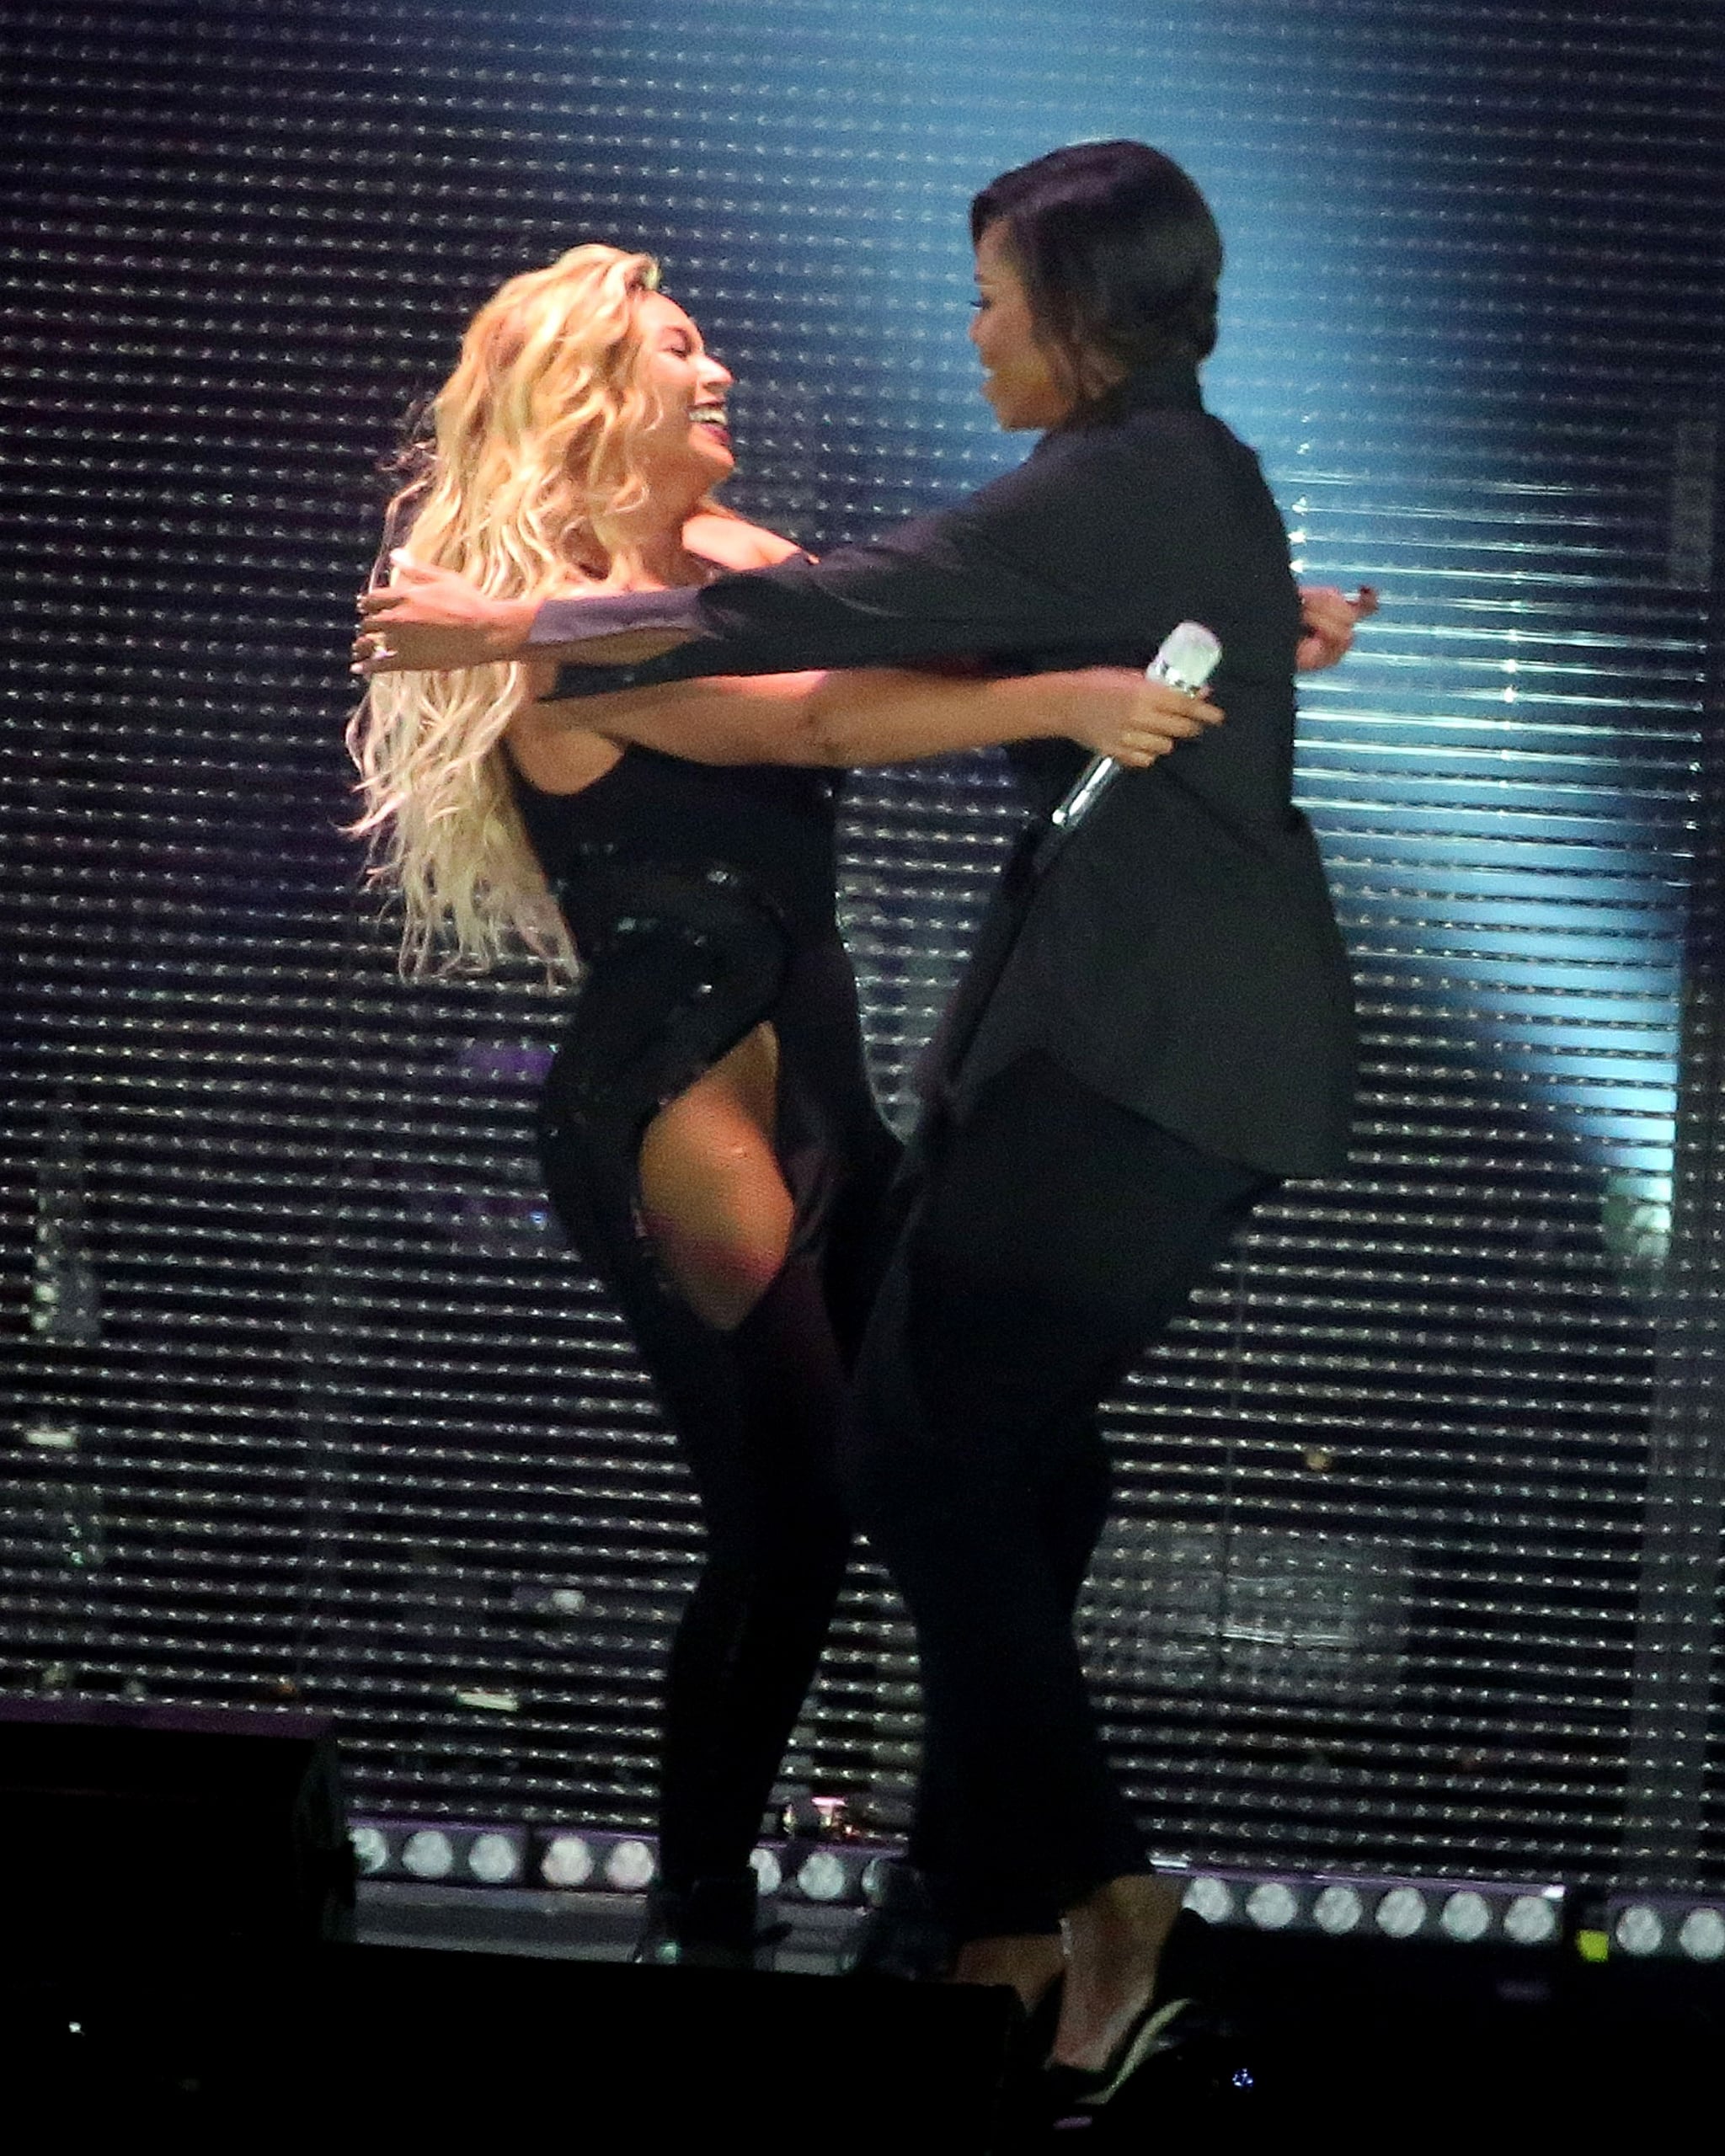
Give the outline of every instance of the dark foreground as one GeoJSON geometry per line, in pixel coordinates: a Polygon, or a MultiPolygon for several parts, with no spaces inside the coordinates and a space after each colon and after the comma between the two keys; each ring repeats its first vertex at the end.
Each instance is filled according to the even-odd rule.
{"type": "Polygon", "coordinates": [[[1212,2133],[1225,2145],[1295,2124],[1343,2147],[1433,2136],[1492,2143],[1507,2124],[1551,2129],[1626,2105],[1654,2137],[1716,2090],[1725,2047],[1725,1983],[1712,1970],[1615,1963],[1594,1967],[1557,1949],[1547,1954],[1240,1935],[1222,1937],[1217,1958],[1235,2031],[1188,2059],[1158,2061],[1106,2120],[1089,2127],[1038,2125],[1033,2079],[1016,2053],[1017,2014],[1002,1995],[783,1971],[754,1976],[633,1967],[516,1940],[512,1952],[373,1943],[269,1958],[79,1953],[70,1943],[52,1966],[9,1969],[0,1988],[0,2036],[11,2115],[41,2117],[62,2146],[117,2132],[232,2147],[384,2132],[394,2148],[498,2147],[552,2126],[562,2147],[608,2151],[799,2145],[818,2152],[1154,2148],[1177,2127],[1212,2133]]]}

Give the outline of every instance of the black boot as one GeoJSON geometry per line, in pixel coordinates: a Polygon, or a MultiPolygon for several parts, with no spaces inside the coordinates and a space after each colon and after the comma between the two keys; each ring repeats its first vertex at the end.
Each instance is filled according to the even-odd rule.
{"type": "Polygon", "coordinates": [[[747,1869],[786,1748],[818,1663],[843,1578],[850,1534],[831,1460],[841,1379],[812,1266],[793,1257],[734,1333],[707,1333],[700,1344],[706,1364],[726,1373],[727,1412],[702,1421],[686,1412],[677,1429],[702,1501],[708,1540],[700,1577],[677,1622],[667,1673],[660,1753],[660,1854],[665,1879],[681,1892],[715,1881],[720,1905],[728,1907],[754,1875],[747,1869]]]}
{"type": "Polygon", "coordinates": [[[879,1898],[857,1928],[843,1968],[846,1975],[917,1982],[937,1980],[947,1975],[955,1951],[952,1933],[936,1909],[921,1874],[909,1863],[900,1860],[883,1865],[879,1898]]]}
{"type": "Polygon", "coordinates": [[[740,1878],[731,1876],[697,1879],[686,1891],[659,1886],[649,1893],[646,1924],[631,1959],[638,1963],[744,1970],[772,1967],[772,1954],[784,1929],[757,1925],[758,1887],[752,1870],[740,1878]]]}

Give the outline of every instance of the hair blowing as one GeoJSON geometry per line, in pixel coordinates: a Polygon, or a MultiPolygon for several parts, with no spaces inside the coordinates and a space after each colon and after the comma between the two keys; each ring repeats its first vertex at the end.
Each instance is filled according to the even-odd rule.
{"type": "MultiPolygon", "coordinates": [[[[507,282],[473,318],[456,368],[430,404],[430,440],[408,456],[412,475],[390,505],[387,528],[419,563],[458,570],[492,596],[546,596],[579,574],[602,574],[620,552],[620,520],[645,499],[633,444],[657,408],[640,381],[638,302],[659,283],[653,258],[591,243],[507,282]]],[[[484,969],[524,945],[563,974],[575,963],[565,925],[533,857],[510,789],[500,742],[523,688],[521,666],[494,664],[454,673],[380,675],[372,680],[347,730],[364,809],[350,830],[372,842],[371,878],[398,894],[403,910],[402,967],[409,974],[484,969]]]]}
{"type": "Polygon", "coordinates": [[[1217,291],[1224,252],[1215,221],[1197,185],[1172,160],[1142,143],[1121,140],[1062,147],[997,177],[976,195],[971,205],[972,240],[1002,223],[1041,339],[1065,361],[1082,404],[1093,403],[1119,373],[1172,357],[1202,360],[1217,341],[1217,291]]]}

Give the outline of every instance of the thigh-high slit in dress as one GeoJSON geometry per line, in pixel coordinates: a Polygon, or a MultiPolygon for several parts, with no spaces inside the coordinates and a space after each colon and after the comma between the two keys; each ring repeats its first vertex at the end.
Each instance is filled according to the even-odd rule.
{"type": "Polygon", "coordinates": [[[845,1364],[866,1314],[868,1231],[895,1163],[897,1144],[879,1116],[866,1075],[853,978],[836,921],[834,780],[825,772],[694,765],[633,748],[602,777],[576,793],[545,793],[515,773],[515,798],[531,845],[562,908],[585,968],[542,1098],[538,1138],[550,1198],[572,1243],[616,1299],[656,1388],[698,1492],[707,1537],[702,1572],[672,1641],[664,1706],[660,1824],[661,1881],[673,1897],[743,1881],[764,1807],[827,1632],[851,1539],[833,1464],[845,1364]],[[742,1324],[724,1332],[700,1319],[671,1282],[644,1225],[637,1162],[651,1119],[764,1021],[772,1024],[779,1046],[776,1150],[796,1212],[788,1262],[742,1324]]]}

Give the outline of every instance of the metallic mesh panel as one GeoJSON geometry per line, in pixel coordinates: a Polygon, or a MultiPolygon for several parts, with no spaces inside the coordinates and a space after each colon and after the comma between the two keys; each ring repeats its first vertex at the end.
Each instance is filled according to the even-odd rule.
{"type": "MultiPolygon", "coordinates": [[[[1719,1656],[1720,726],[1717,614],[1720,26],[1695,4],[1074,5],[1060,20],[1012,0],[595,5],[19,3],[8,11],[11,672],[5,755],[3,905],[13,975],[3,1262],[19,1325],[5,1447],[5,1684],[335,1708],[364,1804],[422,1816],[646,1817],[654,1670],[697,1545],[692,1495],[619,1322],[547,1222],[525,1135],[557,1008],[531,977],[405,987],[341,835],[350,602],[375,544],[377,462],[496,282],[585,237],[653,247],[739,378],[740,505],[819,549],[979,483],[1017,453],[991,433],[962,339],[967,195],[992,172],[1063,139],[1130,132],[1180,155],[1216,201],[1231,251],[1212,400],[1263,451],[1310,576],[1381,584],[1386,610],[1347,667],[1307,686],[1300,768],[1358,963],[1367,1066],[1349,1177],[1289,1191],[1111,1407],[1122,1495],[1085,1618],[1123,1762],[1162,1851],[1195,1857],[1717,1886],[1725,1859],[1719,1656]]],[[[883,1094],[895,1110],[1017,811],[1001,766],[985,757],[855,779],[846,798],[844,893],[883,1094]]],[[[802,1770],[900,1817],[916,1735],[906,1631],[882,1580],[862,1567],[798,1742],[802,1770]]]]}

